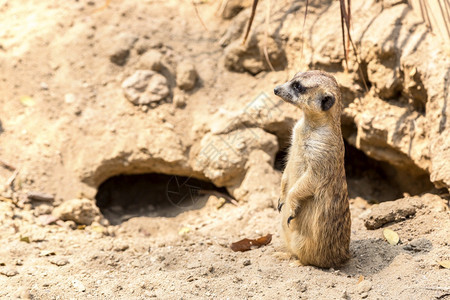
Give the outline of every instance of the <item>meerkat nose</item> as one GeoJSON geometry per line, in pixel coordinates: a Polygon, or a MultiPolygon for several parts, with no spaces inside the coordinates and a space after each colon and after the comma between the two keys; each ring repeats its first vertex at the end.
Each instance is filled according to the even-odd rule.
{"type": "Polygon", "coordinates": [[[280,94],[281,90],[281,85],[280,87],[279,85],[275,87],[274,90],[274,94],[278,96],[280,94]]]}

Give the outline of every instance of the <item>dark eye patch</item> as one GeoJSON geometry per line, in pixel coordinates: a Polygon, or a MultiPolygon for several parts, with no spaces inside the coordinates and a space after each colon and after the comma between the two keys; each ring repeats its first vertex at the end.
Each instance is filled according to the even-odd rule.
{"type": "Polygon", "coordinates": [[[305,93],[307,89],[299,82],[298,81],[294,81],[291,86],[294,90],[295,91],[300,94],[301,94],[305,93]]]}

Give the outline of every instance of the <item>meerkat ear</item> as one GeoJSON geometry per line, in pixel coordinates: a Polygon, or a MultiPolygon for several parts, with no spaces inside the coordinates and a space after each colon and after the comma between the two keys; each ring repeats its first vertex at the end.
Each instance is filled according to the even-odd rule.
{"type": "Polygon", "coordinates": [[[321,99],[321,103],[320,104],[321,108],[323,111],[327,111],[334,105],[335,101],[335,96],[331,94],[326,94],[328,95],[324,95],[321,99]]]}

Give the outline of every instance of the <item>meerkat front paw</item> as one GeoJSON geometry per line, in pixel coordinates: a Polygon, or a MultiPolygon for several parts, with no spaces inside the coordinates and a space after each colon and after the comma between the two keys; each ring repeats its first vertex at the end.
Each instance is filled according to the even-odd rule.
{"type": "Polygon", "coordinates": [[[281,202],[281,198],[279,198],[278,201],[278,205],[277,206],[278,212],[281,212],[281,210],[284,204],[284,202],[281,202]]]}
{"type": "Polygon", "coordinates": [[[289,227],[291,221],[297,216],[300,209],[300,205],[299,207],[298,205],[294,207],[288,203],[286,206],[286,209],[288,209],[287,214],[288,218],[287,219],[287,226],[289,227]]]}

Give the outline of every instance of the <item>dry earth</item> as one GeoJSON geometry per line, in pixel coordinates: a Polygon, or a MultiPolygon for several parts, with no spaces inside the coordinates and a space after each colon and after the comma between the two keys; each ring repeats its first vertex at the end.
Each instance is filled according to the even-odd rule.
{"type": "Polygon", "coordinates": [[[368,85],[367,91],[352,59],[349,72],[345,72],[341,44],[337,1],[311,1],[310,13],[302,30],[303,1],[273,1],[267,39],[264,21],[266,0],[261,2],[248,45],[240,45],[250,1],[228,1],[227,7],[220,7],[221,1],[202,1],[196,6],[207,29],[202,26],[191,1],[112,1],[104,8],[105,1],[22,1],[0,0],[0,242],[0,298],[51,299],[144,299],[151,297],[165,299],[287,299],[450,299],[449,271],[438,263],[450,259],[450,214],[448,206],[450,179],[450,121],[448,117],[450,60],[442,45],[403,1],[354,1],[354,36],[361,48],[362,73],[368,85]],[[274,207],[290,128],[300,113],[272,96],[273,87],[304,68],[323,69],[333,73],[341,84],[345,103],[343,130],[346,146],[346,162],[352,217],[352,259],[343,267],[335,270],[296,265],[295,260],[280,258],[283,248],[278,229],[279,217],[274,207]],[[246,252],[232,252],[229,243],[245,238],[255,238],[268,233],[274,234],[271,244],[246,252]],[[382,237],[385,227],[396,231],[401,241],[393,246],[382,237]],[[265,44],[275,72],[264,59],[265,44]]]}

